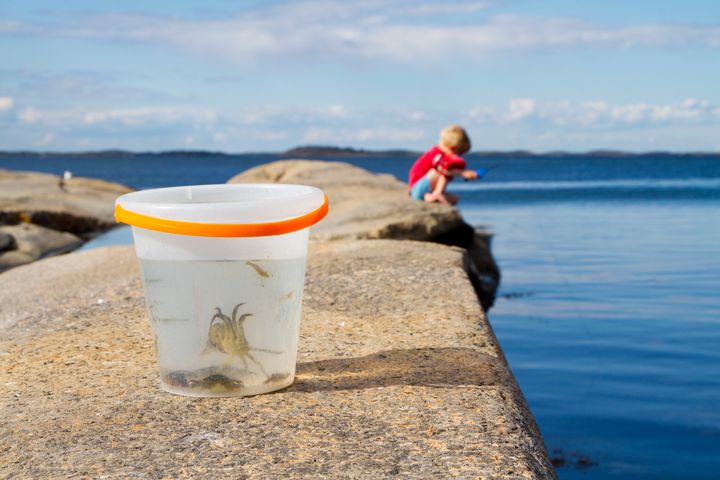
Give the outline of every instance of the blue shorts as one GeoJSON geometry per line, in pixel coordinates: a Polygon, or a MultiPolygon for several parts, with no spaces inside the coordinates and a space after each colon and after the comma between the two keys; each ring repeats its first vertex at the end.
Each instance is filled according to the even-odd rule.
{"type": "Polygon", "coordinates": [[[427,193],[431,193],[430,181],[427,175],[418,180],[412,187],[410,194],[413,199],[424,201],[424,195],[427,193]]]}

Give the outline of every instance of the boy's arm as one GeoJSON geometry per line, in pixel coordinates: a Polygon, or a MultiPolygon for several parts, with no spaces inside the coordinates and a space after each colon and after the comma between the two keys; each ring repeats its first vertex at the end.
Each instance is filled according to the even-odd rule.
{"type": "Polygon", "coordinates": [[[451,169],[443,172],[447,175],[454,177],[462,177],[466,180],[473,180],[478,178],[480,176],[476,170],[462,169],[451,169]]]}

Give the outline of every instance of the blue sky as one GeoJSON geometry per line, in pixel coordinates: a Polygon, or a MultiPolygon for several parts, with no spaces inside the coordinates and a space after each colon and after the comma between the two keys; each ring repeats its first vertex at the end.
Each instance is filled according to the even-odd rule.
{"type": "Polygon", "coordinates": [[[328,1],[116,1],[76,0],[69,2],[26,0],[0,3],[0,149],[68,151],[119,148],[134,150],[207,149],[234,152],[283,150],[297,145],[323,144],[371,148],[425,149],[435,142],[439,129],[455,121],[467,127],[476,149],[585,150],[598,149],[720,151],[720,1],[525,0],[440,2],[408,0],[328,1]]]}

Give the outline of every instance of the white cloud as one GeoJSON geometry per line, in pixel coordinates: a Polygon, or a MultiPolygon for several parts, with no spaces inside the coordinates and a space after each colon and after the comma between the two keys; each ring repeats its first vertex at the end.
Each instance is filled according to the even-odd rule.
{"type": "Polygon", "coordinates": [[[47,145],[53,142],[56,138],[54,133],[50,132],[49,132],[41,139],[39,143],[42,145],[47,145]]]}
{"type": "Polygon", "coordinates": [[[37,122],[41,117],[40,113],[36,111],[33,107],[27,107],[18,113],[18,118],[21,123],[30,124],[37,122]]]}
{"type": "Polygon", "coordinates": [[[76,128],[101,128],[105,126],[112,127],[120,126],[128,128],[136,128],[148,126],[163,126],[188,124],[203,127],[211,126],[218,121],[219,114],[214,110],[174,106],[141,106],[128,108],[100,110],[96,109],[63,108],[39,110],[32,106],[27,106],[17,113],[17,119],[21,124],[30,125],[41,125],[45,127],[66,130],[76,128]]]}
{"type": "Polygon", "coordinates": [[[76,23],[35,29],[38,34],[172,45],[205,57],[213,56],[237,63],[278,59],[328,59],[350,61],[365,59],[417,63],[447,59],[449,51],[453,58],[481,58],[489,53],[540,48],[558,48],[582,46],[624,48],[644,47],[677,48],[696,46],[720,49],[720,25],[655,24],[607,25],[576,18],[484,14],[472,23],[454,24],[432,21],[436,15],[453,15],[463,18],[488,6],[486,2],[432,5],[424,2],[378,1],[334,3],[307,1],[264,7],[226,19],[189,19],[145,15],[107,14],[81,18],[76,23]]]}
{"type": "MultiPolygon", "coordinates": [[[[705,100],[700,101],[691,98],[677,104],[659,104],[637,103],[623,105],[609,106],[602,112],[609,114],[612,119],[628,123],[650,122],[657,123],[663,122],[676,123],[707,121],[720,121],[720,108],[705,100]]],[[[598,120],[603,119],[599,116],[598,120]]]]}
{"type": "Polygon", "coordinates": [[[321,112],[327,114],[328,116],[342,118],[347,116],[347,112],[345,107],[341,104],[334,104],[328,106],[321,110],[321,112]]]}
{"type": "Polygon", "coordinates": [[[330,104],[311,107],[294,107],[271,105],[249,109],[233,110],[224,112],[223,116],[225,120],[249,126],[272,126],[280,124],[300,124],[333,122],[340,120],[350,121],[356,116],[341,104],[330,104]]]}
{"type": "Polygon", "coordinates": [[[712,104],[706,100],[689,99],[673,104],[653,104],[640,102],[623,104],[611,104],[606,101],[562,102],[549,102],[541,104],[530,98],[510,99],[507,109],[485,106],[474,107],[467,112],[467,118],[472,122],[480,124],[501,125],[526,119],[531,117],[542,122],[558,126],[573,126],[584,127],[621,125],[646,123],[651,124],[667,123],[676,124],[707,122],[720,122],[720,107],[712,104]]]}
{"type": "Polygon", "coordinates": [[[477,106],[470,109],[467,113],[468,118],[477,123],[484,124],[499,123],[500,120],[498,115],[498,111],[495,107],[485,106],[477,106]]]}
{"type": "Polygon", "coordinates": [[[491,2],[480,1],[482,2],[440,3],[442,4],[418,3],[412,2],[407,5],[399,5],[394,8],[387,9],[387,13],[395,15],[415,15],[419,16],[432,15],[445,15],[466,14],[475,13],[486,9],[491,6],[491,2]]]}
{"type": "Polygon", "coordinates": [[[417,128],[356,128],[338,127],[334,128],[330,127],[323,128],[319,127],[311,127],[306,129],[302,136],[302,141],[312,143],[326,143],[336,145],[346,142],[369,142],[382,141],[391,142],[397,145],[409,142],[414,142],[423,139],[426,135],[427,131],[417,128]]]}
{"type": "Polygon", "coordinates": [[[7,34],[11,34],[26,33],[35,29],[31,26],[22,22],[13,20],[0,19],[0,33],[7,34]]]}
{"type": "Polygon", "coordinates": [[[407,112],[406,119],[415,122],[421,122],[431,120],[431,116],[425,112],[420,110],[416,110],[407,112]]]}
{"type": "Polygon", "coordinates": [[[8,96],[0,96],[0,112],[2,112],[11,109],[14,103],[13,98],[8,96]]]}
{"type": "Polygon", "coordinates": [[[152,123],[157,123],[164,124],[182,121],[193,120],[205,123],[211,123],[215,121],[217,117],[217,113],[211,110],[196,109],[176,107],[156,106],[142,107],[118,109],[85,111],[83,115],[83,121],[87,124],[94,124],[110,122],[118,122],[128,126],[137,126],[152,123]]]}
{"type": "Polygon", "coordinates": [[[720,125],[720,106],[707,100],[690,98],[672,103],[631,102],[615,103],[604,100],[574,101],[547,101],[526,97],[516,97],[496,106],[479,105],[458,118],[453,112],[440,111],[427,112],[405,108],[374,110],[349,109],[340,103],[303,107],[284,107],[273,105],[241,109],[211,110],[173,105],[135,105],[120,109],[40,108],[23,105],[12,116],[18,120],[11,127],[23,132],[25,145],[38,145],[39,139],[55,148],[77,148],[83,139],[93,138],[91,148],[176,148],[190,145],[194,148],[219,148],[241,151],[255,149],[277,151],[299,144],[327,144],[374,148],[424,148],[435,142],[439,127],[457,120],[472,132],[486,132],[489,136],[480,148],[546,145],[550,148],[565,148],[582,143],[589,145],[610,145],[612,140],[623,139],[618,148],[628,145],[651,145],[649,138],[654,134],[658,145],[669,145],[669,137],[682,146],[701,139],[701,133],[712,139],[711,131],[720,125]],[[687,137],[689,130],[695,137],[687,137]]]}
{"type": "MultiPolygon", "coordinates": [[[[638,103],[634,104],[621,105],[613,107],[610,111],[610,114],[613,119],[622,121],[628,123],[635,123],[645,119],[652,107],[643,103],[638,103]]],[[[665,107],[669,109],[673,107],[665,107]]]]}
{"type": "Polygon", "coordinates": [[[669,120],[699,120],[709,115],[716,114],[720,114],[720,109],[714,107],[706,100],[700,101],[692,98],[684,101],[678,105],[668,105],[656,106],[652,108],[649,114],[651,119],[660,121],[669,120]]]}
{"type": "MultiPolygon", "coordinates": [[[[16,117],[21,124],[29,125],[33,124],[49,128],[65,130],[75,128],[93,128],[97,129],[123,127],[130,129],[145,127],[163,127],[173,125],[179,128],[186,126],[189,130],[186,135],[201,135],[205,132],[226,132],[228,127],[255,127],[264,129],[266,135],[277,139],[284,135],[278,128],[304,128],[309,125],[330,126],[341,122],[345,124],[356,123],[365,123],[369,120],[362,115],[351,113],[343,104],[330,104],[304,108],[272,106],[237,109],[217,110],[178,106],[144,105],[122,108],[97,109],[65,108],[39,109],[28,105],[17,113],[16,117]]],[[[219,133],[214,141],[223,141],[222,136],[226,133],[219,133]]]]}
{"type": "Polygon", "coordinates": [[[507,121],[513,122],[521,120],[533,114],[535,110],[536,104],[535,100],[528,98],[516,98],[509,101],[509,110],[507,116],[507,121]]]}

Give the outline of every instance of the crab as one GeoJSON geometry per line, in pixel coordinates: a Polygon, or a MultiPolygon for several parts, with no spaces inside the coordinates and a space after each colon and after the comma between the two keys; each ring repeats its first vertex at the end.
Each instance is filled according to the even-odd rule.
{"type": "Polygon", "coordinates": [[[205,351],[212,348],[231,356],[239,357],[243,364],[245,369],[248,370],[248,361],[254,363],[267,378],[268,375],[262,365],[251,353],[253,351],[277,354],[281,354],[281,352],[265,349],[250,347],[245,335],[243,322],[253,314],[246,313],[239,315],[240,308],[245,303],[239,303],[233,309],[231,316],[224,314],[220,308],[216,307],[216,312],[211,320],[208,335],[208,342],[205,351]]]}

